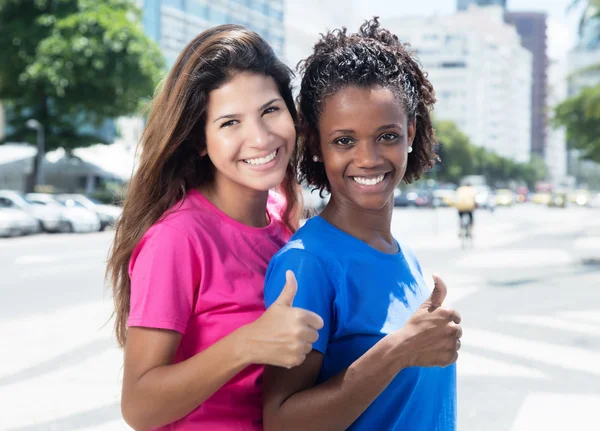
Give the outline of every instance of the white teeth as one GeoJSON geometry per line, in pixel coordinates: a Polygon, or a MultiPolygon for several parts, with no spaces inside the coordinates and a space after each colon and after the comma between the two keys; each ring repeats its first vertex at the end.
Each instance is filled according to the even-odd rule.
{"type": "Polygon", "coordinates": [[[385,175],[380,175],[376,177],[351,177],[354,181],[362,185],[372,186],[377,184],[381,182],[385,177],[385,175]]]}
{"type": "Polygon", "coordinates": [[[255,165],[260,165],[265,164],[271,161],[276,157],[278,150],[276,150],[267,156],[262,158],[248,159],[244,159],[243,161],[248,164],[255,165]]]}

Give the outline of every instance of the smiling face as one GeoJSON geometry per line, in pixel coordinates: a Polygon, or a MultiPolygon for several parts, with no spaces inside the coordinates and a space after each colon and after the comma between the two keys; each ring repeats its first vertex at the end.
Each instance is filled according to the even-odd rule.
{"type": "Polygon", "coordinates": [[[392,200],[394,190],[403,178],[406,170],[408,153],[408,146],[412,144],[415,133],[415,121],[409,122],[402,104],[389,89],[378,87],[365,88],[350,86],[341,89],[326,99],[319,120],[319,131],[321,155],[334,201],[369,210],[377,210],[382,208],[392,200]]]}
{"type": "Polygon", "coordinates": [[[274,80],[270,77],[264,75],[247,73],[239,73],[224,85],[210,92],[209,96],[205,131],[208,156],[215,167],[215,182],[223,185],[246,188],[256,191],[266,191],[281,184],[294,149],[296,137],[294,124],[291,116],[274,80]]]}

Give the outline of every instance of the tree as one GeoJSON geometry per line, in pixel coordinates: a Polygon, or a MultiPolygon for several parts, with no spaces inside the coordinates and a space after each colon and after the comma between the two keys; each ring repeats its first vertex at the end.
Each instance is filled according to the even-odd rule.
{"type": "Polygon", "coordinates": [[[595,161],[600,163],[600,85],[593,87],[587,87],[581,90],[579,94],[564,101],[555,108],[554,125],[565,127],[567,139],[575,149],[581,150],[583,158],[595,161]]]}
{"type": "Polygon", "coordinates": [[[67,150],[96,143],[107,143],[91,131],[108,119],[135,113],[143,99],[151,97],[156,84],[160,78],[164,67],[163,57],[156,44],[146,37],[140,23],[140,11],[131,0],[0,0],[0,43],[3,53],[0,65],[0,99],[6,107],[9,132],[4,141],[34,141],[34,132],[26,128],[25,122],[32,117],[44,126],[47,150],[63,147],[67,150]]]}
{"type": "Polygon", "coordinates": [[[470,143],[469,138],[463,133],[458,128],[452,121],[435,121],[434,125],[440,148],[441,167],[439,171],[438,178],[444,181],[456,183],[464,176],[473,173],[474,159],[474,154],[473,147],[470,143]]]}
{"type": "MultiPolygon", "coordinates": [[[[583,10],[579,22],[578,29],[580,37],[581,37],[590,25],[600,24],[600,0],[572,0],[568,10],[571,10],[577,7],[583,6],[583,10]]],[[[600,43],[600,31],[598,34],[592,35],[591,43],[600,43]]]]}

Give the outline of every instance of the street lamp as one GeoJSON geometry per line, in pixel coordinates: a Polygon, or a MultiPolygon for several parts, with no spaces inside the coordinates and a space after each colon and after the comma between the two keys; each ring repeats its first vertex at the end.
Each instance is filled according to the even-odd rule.
{"type": "Polygon", "coordinates": [[[37,131],[37,147],[38,151],[37,164],[37,171],[36,182],[39,186],[44,184],[43,166],[43,161],[45,152],[44,131],[44,126],[38,121],[34,119],[28,119],[25,125],[29,128],[37,131]]]}

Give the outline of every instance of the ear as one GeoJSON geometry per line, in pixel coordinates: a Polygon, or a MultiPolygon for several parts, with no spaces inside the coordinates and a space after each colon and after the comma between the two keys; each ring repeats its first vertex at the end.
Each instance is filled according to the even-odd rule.
{"type": "Polygon", "coordinates": [[[207,150],[205,147],[205,149],[201,151],[200,155],[201,157],[205,157],[207,154],[207,150]]]}
{"type": "Polygon", "coordinates": [[[416,118],[411,121],[408,122],[407,127],[407,142],[409,146],[412,146],[416,133],[416,118]]]}

